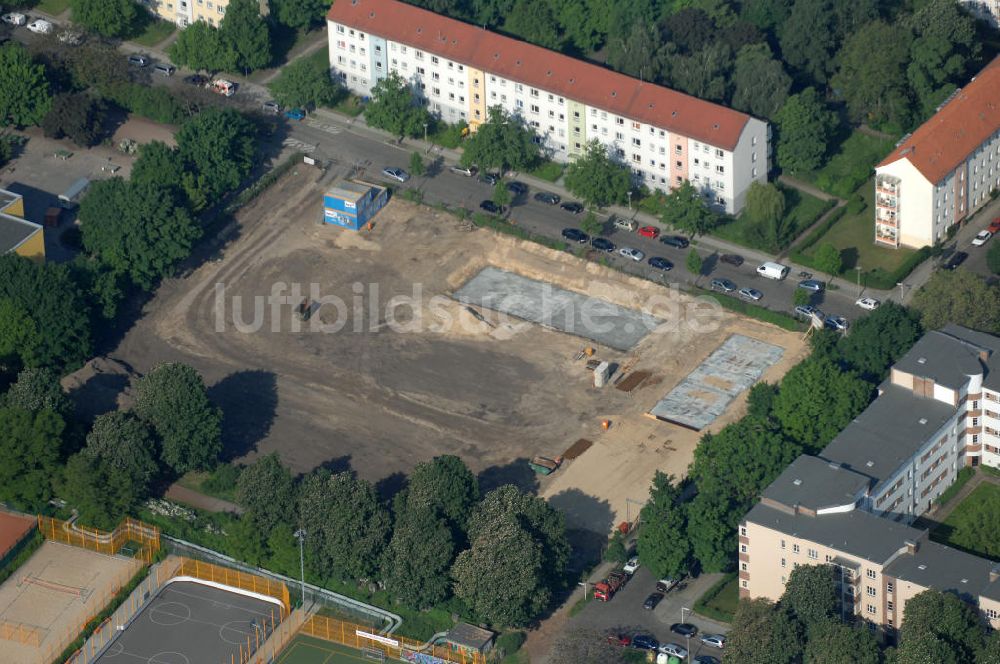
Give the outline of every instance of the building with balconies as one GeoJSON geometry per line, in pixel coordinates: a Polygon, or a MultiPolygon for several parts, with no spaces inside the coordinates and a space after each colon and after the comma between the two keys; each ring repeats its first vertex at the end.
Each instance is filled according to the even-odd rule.
{"type": "MultiPolygon", "coordinates": [[[[159,18],[174,23],[183,28],[199,21],[204,21],[217,28],[224,17],[230,0],[136,0],[144,7],[159,18]]],[[[266,16],[269,11],[268,0],[259,0],[261,15],[266,16]]]]}
{"type": "Polygon", "coordinates": [[[962,6],[968,10],[976,17],[991,24],[995,28],[1000,28],[1000,0],[959,0],[962,6]]]}
{"type": "Polygon", "coordinates": [[[450,123],[467,122],[472,131],[486,119],[487,108],[499,106],[534,130],[537,142],[551,159],[566,162],[582,154],[588,142],[595,139],[606,146],[612,156],[630,167],[636,182],[665,192],[689,180],[715,209],[736,215],[742,209],[751,183],[767,181],[770,155],[770,131],[767,123],[740,112],[523,42],[395,0],[335,0],[328,14],[330,68],[334,76],[355,94],[368,97],[376,83],[393,71],[402,77],[433,114],[450,123]]]}
{"type": "Polygon", "coordinates": [[[964,220],[989,200],[991,193],[1000,188],[1000,56],[994,60],[965,87],[955,92],[928,121],[900,142],[889,156],[876,166],[875,189],[875,242],[886,246],[919,248],[942,240],[950,227],[964,220]]]}

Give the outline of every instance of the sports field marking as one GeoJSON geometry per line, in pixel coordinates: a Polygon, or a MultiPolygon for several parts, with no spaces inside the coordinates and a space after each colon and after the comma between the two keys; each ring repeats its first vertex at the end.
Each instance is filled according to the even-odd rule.
{"type": "Polygon", "coordinates": [[[346,664],[354,662],[372,662],[360,652],[341,645],[332,643],[328,645],[305,640],[301,636],[290,644],[282,653],[276,664],[346,664]]]}

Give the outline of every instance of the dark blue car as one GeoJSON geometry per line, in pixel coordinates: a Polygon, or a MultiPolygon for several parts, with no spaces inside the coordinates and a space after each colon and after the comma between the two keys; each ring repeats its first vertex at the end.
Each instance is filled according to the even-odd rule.
{"type": "Polygon", "coordinates": [[[664,258],[656,256],[648,258],[648,264],[653,268],[664,271],[668,271],[672,269],[674,263],[664,258]]]}
{"type": "Polygon", "coordinates": [[[575,228],[566,228],[562,230],[562,237],[570,241],[580,243],[585,243],[589,241],[589,235],[575,228]]]}
{"type": "Polygon", "coordinates": [[[643,634],[640,634],[633,637],[631,642],[631,646],[636,649],[655,651],[659,648],[659,643],[657,639],[652,636],[643,634]]]}

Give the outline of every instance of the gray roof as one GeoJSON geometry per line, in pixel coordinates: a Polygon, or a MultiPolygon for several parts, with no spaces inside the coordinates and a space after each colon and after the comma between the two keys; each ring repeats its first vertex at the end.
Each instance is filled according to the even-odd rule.
{"type": "Polygon", "coordinates": [[[954,324],[950,324],[943,329],[926,333],[894,366],[897,370],[921,377],[933,379],[935,383],[954,389],[959,389],[965,385],[969,376],[984,373],[984,367],[979,354],[984,351],[992,351],[1000,346],[1000,339],[976,332],[954,324]]]}
{"type": "Polygon", "coordinates": [[[953,592],[972,602],[980,595],[992,596],[997,591],[996,582],[990,582],[990,572],[995,564],[991,561],[930,541],[923,541],[914,555],[905,554],[900,556],[885,569],[885,573],[896,578],[945,592],[953,592]]]}
{"type": "Polygon", "coordinates": [[[494,632],[466,623],[459,623],[450,629],[445,638],[448,641],[459,645],[478,650],[485,650],[495,636],[494,632]]]}
{"type": "Polygon", "coordinates": [[[763,493],[764,497],[791,507],[797,505],[816,510],[832,507],[853,504],[862,495],[871,482],[870,478],[836,464],[813,456],[801,455],[788,466],[763,493]]]}
{"type": "Polygon", "coordinates": [[[872,478],[878,483],[889,478],[956,413],[956,408],[932,398],[918,396],[908,389],[889,384],[878,397],[822,451],[821,456],[872,478]]]}
{"type": "Polygon", "coordinates": [[[4,254],[14,250],[33,235],[41,230],[41,226],[14,216],[0,213],[0,254],[4,254]]]}
{"type": "Polygon", "coordinates": [[[905,546],[907,540],[916,540],[923,535],[923,531],[857,509],[847,512],[830,514],[814,517],[801,514],[789,514],[777,509],[759,503],[746,514],[746,520],[795,537],[799,537],[862,559],[879,563],[883,563],[905,546]]]}
{"type": "Polygon", "coordinates": [[[360,200],[374,188],[381,189],[381,188],[371,184],[344,180],[338,180],[332,184],[330,188],[326,191],[326,195],[336,197],[345,200],[356,202],[360,200]]]}
{"type": "Polygon", "coordinates": [[[19,198],[22,197],[20,195],[6,190],[0,189],[0,211],[4,210],[8,206],[19,198]]]}

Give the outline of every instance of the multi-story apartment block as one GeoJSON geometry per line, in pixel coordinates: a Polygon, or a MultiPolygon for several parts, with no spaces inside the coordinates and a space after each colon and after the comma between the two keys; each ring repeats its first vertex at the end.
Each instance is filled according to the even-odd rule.
{"type": "Polygon", "coordinates": [[[951,226],[962,221],[988,201],[992,192],[1000,187],[1000,56],[939,108],[935,115],[897,145],[896,149],[876,167],[875,190],[875,243],[893,247],[905,246],[917,248],[940,241],[951,226]]]}
{"type": "Polygon", "coordinates": [[[963,6],[978,18],[989,23],[995,28],[1000,28],[1000,0],[959,0],[963,6]]]}
{"type": "Polygon", "coordinates": [[[763,492],[761,500],[746,516],[739,529],[739,569],[741,597],[779,599],[790,571],[800,564],[830,564],[837,584],[843,618],[860,618],[891,635],[901,622],[906,600],[928,588],[954,592],[979,608],[995,629],[1000,627],[1000,570],[992,562],[928,541],[927,532],[908,526],[954,481],[958,468],[981,463],[1000,468],[1000,338],[952,325],[925,335],[892,369],[877,398],[817,456],[800,456],[763,492]]]}
{"type": "MultiPolygon", "coordinates": [[[[175,23],[182,28],[199,21],[204,21],[214,26],[218,27],[224,16],[230,0],[139,0],[137,1],[155,15],[167,21],[175,23]]],[[[259,0],[262,15],[268,15],[268,0],[259,0]]]]}
{"type": "Polygon", "coordinates": [[[742,209],[750,183],[767,179],[770,152],[768,124],[745,114],[476,27],[394,0],[335,0],[328,14],[330,67],[334,75],[355,93],[367,97],[378,80],[394,72],[405,78],[433,112],[449,123],[467,122],[472,130],[486,120],[488,107],[498,106],[522,119],[535,130],[538,142],[554,160],[567,161],[581,154],[590,140],[597,139],[632,169],[637,181],[653,189],[668,190],[687,180],[699,189],[710,204],[733,215],[742,209]]]}
{"type": "Polygon", "coordinates": [[[23,197],[19,194],[5,190],[0,189],[0,254],[13,253],[37,261],[45,261],[45,251],[44,232],[41,225],[26,220],[23,197]]]}

